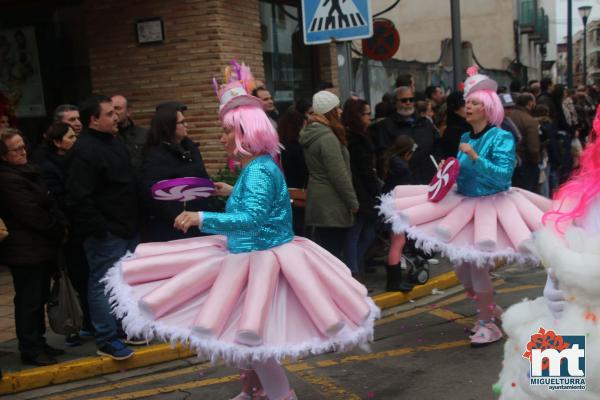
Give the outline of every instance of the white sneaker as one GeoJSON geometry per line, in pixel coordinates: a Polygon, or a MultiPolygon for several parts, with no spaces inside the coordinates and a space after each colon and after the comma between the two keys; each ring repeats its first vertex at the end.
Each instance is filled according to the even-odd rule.
{"type": "Polygon", "coordinates": [[[435,258],[431,258],[427,260],[430,265],[438,265],[440,263],[439,259],[435,258]]]}

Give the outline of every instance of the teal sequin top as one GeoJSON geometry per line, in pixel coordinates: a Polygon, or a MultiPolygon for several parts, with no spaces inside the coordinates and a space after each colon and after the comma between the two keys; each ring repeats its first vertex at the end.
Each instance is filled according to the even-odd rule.
{"type": "Polygon", "coordinates": [[[516,159],[516,143],[512,134],[495,126],[490,125],[479,134],[468,132],[462,135],[460,142],[470,144],[478,155],[478,160],[471,160],[466,153],[459,151],[457,157],[460,164],[460,172],[457,180],[458,192],[466,196],[473,197],[485,196],[508,190],[510,186],[516,159]]]}
{"type": "Polygon", "coordinates": [[[226,235],[228,248],[233,253],[239,253],[260,250],[264,250],[290,242],[293,238],[291,204],[284,175],[271,156],[267,155],[261,155],[251,161],[243,168],[239,177],[227,202],[225,212],[203,212],[203,221],[201,231],[209,233],[226,235]]]}

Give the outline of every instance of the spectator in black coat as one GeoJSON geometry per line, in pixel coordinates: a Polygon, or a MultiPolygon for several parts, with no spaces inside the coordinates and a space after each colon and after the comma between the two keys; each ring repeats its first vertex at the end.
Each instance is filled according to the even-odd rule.
{"type": "Polygon", "coordinates": [[[3,130],[0,136],[0,209],[9,234],[0,244],[0,259],[11,271],[15,293],[14,302],[15,308],[14,312],[18,345],[23,363],[38,366],[54,364],[58,361],[54,357],[65,352],[48,346],[45,336],[45,312],[44,307],[49,295],[51,275],[56,267],[58,251],[66,232],[66,221],[56,202],[50,195],[37,167],[28,163],[26,146],[20,133],[15,130],[3,130]]]}
{"type": "MultiPolygon", "coordinates": [[[[167,241],[204,235],[198,229],[190,229],[186,234],[173,228],[173,219],[183,211],[183,203],[176,201],[164,201],[152,199],[151,186],[161,180],[189,177],[209,178],[200,152],[197,145],[187,137],[187,123],[182,112],[170,107],[158,109],[152,120],[142,164],[142,200],[144,205],[145,233],[144,241],[167,241]]],[[[211,211],[215,209],[214,200],[206,198],[186,202],[186,209],[196,211],[204,210],[211,211]]]]}
{"type": "Polygon", "coordinates": [[[118,136],[118,118],[109,97],[97,95],[88,99],[81,105],[80,110],[84,130],[73,147],[67,182],[67,205],[76,237],[82,240],[89,266],[88,299],[99,354],[109,356],[114,359],[121,360],[131,357],[134,353],[119,339],[117,320],[112,312],[102,279],[110,268],[128,251],[132,251],[139,242],[139,218],[136,179],[127,149],[118,136]]]}
{"type": "Polygon", "coordinates": [[[306,114],[298,111],[296,105],[296,109],[290,108],[283,114],[278,123],[278,132],[280,141],[284,147],[280,155],[287,186],[291,189],[290,194],[293,200],[292,207],[293,227],[295,235],[305,236],[304,217],[305,219],[304,203],[300,197],[307,195],[301,190],[293,190],[296,189],[306,189],[308,182],[309,172],[305,162],[303,149],[298,140],[300,131],[306,126],[307,120],[306,114]]]}
{"type": "Polygon", "coordinates": [[[410,136],[416,143],[418,147],[410,161],[410,166],[413,184],[428,184],[436,173],[436,169],[429,157],[441,158],[441,152],[440,139],[436,129],[428,119],[415,116],[415,99],[413,91],[408,87],[400,87],[395,90],[396,110],[393,115],[386,118],[378,124],[378,128],[374,138],[378,158],[382,158],[384,153],[394,142],[396,137],[404,134],[410,136]]]}
{"type": "Polygon", "coordinates": [[[442,147],[442,155],[444,159],[450,157],[456,157],[458,153],[458,149],[461,136],[466,132],[470,131],[471,127],[467,122],[465,118],[465,101],[462,92],[456,91],[447,96],[447,126],[441,139],[442,147]]]}
{"type": "Polygon", "coordinates": [[[561,146],[557,129],[555,125],[549,116],[549,110],[547,106],[543,104],[538,104],[535,108],[533,114],[538,119],[540,128],[541,136],[540,138],[543,150],[547,156],[547,164],[548,168],[546,169],[547,177],[547,193],[541,193],[550,197],[559,184],[559,172],[561,168],[562,157],[561,152],[561,146]]]}
{"type": "Polygon", "coordinates": [[[353,273],[359,273],[361,263],[366,252],[373,243],[376,236],[375,230],[377,218],[376,207],[380,193],[380,187],[375,167],[375,147],[371,138],[368,133],[368,128],[371,121],[371,108],[365,100],[359,99],[355,100],[351,99],[345,103],[342,119],[348,134],[348,146],[353,185],[359,202],[359,209],[355,216],[354,224],[349,231],[346,239],[345,252],[346,263],[353,273]]]}
{"type": "MultiPolygon", "coordinates": [[[[50,192],[57,201],[64,214],[68,217],[68,212],[66,208],[66,172],[70,155],[70,151],[77,138],[74,128],[69,124],[62,122],[54,122],[44,134],[45,143],[38,147],[33,158],[34,162],[40,167],[42,176],[50,192]]],[[[83,331],[90,336],[94,330],[90,318],[87,297],[87,284],[89,269],[81,241],[69,234],[68,242],[64,247],[66,265],[71,282],[78,293],[84,317],[83,331]]],[[[81,341],[78,332],[72,332],[65,338],[65,344],[70,347],[81,345],[81,341]]]]}
{"type": "Polygon", "coordinates": [[[66,192],[65,183],[66,180],[67,154],[74,144],[77,138],[74,129],[69,125],[63,122],[54,122],[48,129],[44,135],[45,141],[42,145],[37,148],[32,158],[33,163],[37,164],[41,170],[42,176],[48,188],[56,200],[63,211],[65,210],[66,192]]]}
{"type": "Polygon", "coordinates": [[[409,162],[417,147],[413,139],[406,135],[399,135],[396,139],[393,145],[386,152],[384,156],[383,170],[384,176],[384,184],[381,190],[382,193],[388,193],[394,189],[397,185],[409,185],[412,181],[411,174],[409,166],[409,162]]]}
{"type": "Polygon", "coordinates": [[[146,129],[135,124],[131,117],[132,113],[127,98],[121,95],[114,95],[111,98],[115,111],[118,117],[118,137],[124,142],[129,154],[131,163],[133,166],[136,174],[139,174],[142,162],[142,155],[145,144],[147,140],[147,129],[146,129]]]}

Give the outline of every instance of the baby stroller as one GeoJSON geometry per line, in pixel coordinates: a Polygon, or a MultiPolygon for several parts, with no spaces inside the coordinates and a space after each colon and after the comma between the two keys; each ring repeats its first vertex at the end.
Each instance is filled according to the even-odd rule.
{"type": "Polygon", "coordinates": [[[419,255],[405,254],[402,259],[401,264],[402,269],[404,269],[408,275],[409,278],[412,283],[421,285],[425,283],[429,280],[430,274],[430,266],[428,260],[424,258],[419,255]]]}

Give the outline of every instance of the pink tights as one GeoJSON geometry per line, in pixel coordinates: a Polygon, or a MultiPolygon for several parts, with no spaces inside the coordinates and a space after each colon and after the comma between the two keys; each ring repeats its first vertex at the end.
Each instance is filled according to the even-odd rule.
{"type": "Polygon", "coordinates": [[[259,379],[265,394],[269,399],[280,399],[289,394],[290,390],[289,382],[286,376],[284,368],[273,357],[264,361],[258,362],[252,362],[251,366],[245,365],[241,368],[253,369],[256,373],[259,379]]]}
{"type": "Polygon", "coordinates": [[[406,240],[405,234],[398,234],[390,233],[390,246],[388,254],[388,260],[387,258],[388,265],[396,265],[400,263],[404,246],[405,246],[406,240]]]}
{"type": "Polygon", "coordinates": [[[484,321],[489,321],[492,319],[495,306],[493,299],[493,288],[489,271],[489,267],[478,267],[472,263],[464,263],[454,267],[455,273],[466,290],[468,295],[473,298],[477,304],[479,311],[478,319],[484,321]]]}

